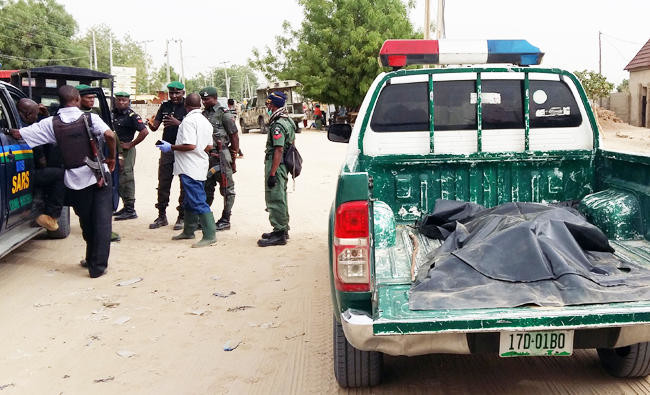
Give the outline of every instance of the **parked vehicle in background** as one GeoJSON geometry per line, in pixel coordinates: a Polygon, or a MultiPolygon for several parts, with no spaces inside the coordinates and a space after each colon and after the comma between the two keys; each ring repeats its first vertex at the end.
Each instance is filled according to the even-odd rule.
{"type": "Polygon", "coordinates": [[[257,88],[257,97],[250,99],[241,115],[239,122],[241,127],[242,133],[248,133],[250,129],[259,128],[261,133],[266,133],[269,117],[266,111],[265,101],[269,94],[274,91],[281,91],[287,95],[286,106],[290,117],[296,125],[296,132],[300,132],[300,124],[305,116],[303,109],[303,100],[301,95],[295,90],[303,85],[294,80],[273,82],[257,88]]]}
{"type": "MultiPolygon", "coordinates": [[[[32,181],[35,169],[33,150],[22,140],[16,140],[9,134],[0,133],[0,218],[0,258],[27,241],[45,232],[51,238],[66,238],[70,231],[70,214],[69,207],[64,207],[58,221],[59,229],[52,232],[33,226],[33,222],[38,214],[39,200],[40,195],[34,186],[32,181]]],[[[46,106],[51,115],[55,114],[59,107],[57,88],[63,85],[77,85],[81,83],[90,85],[94,81],[108,80],[112,89],[112,75],[86,69],[62,66],[49,66],[15,71],[11,76],[11,84],[0,82],[0,128],[19,128],[17,102],[21,99],[27,97],[46,106]]],[[[95,111],[108,125],[112,125],[110,110],[104,91],[100,86],[91,90],[96,94],[95,111]]]]}

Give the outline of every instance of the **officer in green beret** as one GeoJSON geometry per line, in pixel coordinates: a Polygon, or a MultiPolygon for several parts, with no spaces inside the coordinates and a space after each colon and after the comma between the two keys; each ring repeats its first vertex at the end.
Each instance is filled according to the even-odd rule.
{"type": "Polygon", "coordinates": [[[289,225],[289,215],[287,197],[288,172],[283,160],[283,153],[295,140],[295,124],[289,117],[285,106],[286,96],[281,90],[270,93],[266,101],[267,112],[270,116],[268,133],[265,154],[265,199],[270,222],[273,228],[272,232],[264,233],[257,243],[261,247],[287,244],[289,225]]]}
{"type": "Polygon", "coordinates": [[[115,93],[115,105],[113,111],[113,128],[118,137],[121,150],[120,160],[122,159],[120,164],[119,183],[118,191],[123,203],[123,208],[114,214],[116,221],[123,220],[134,219],[138,217],[134,207],[135,200],[134,166],[136,158],[136,145],[142,142],[148,134],[146,126],[141,117],[130,108],[130,94],[122,91],[115,93]],[[135,136],[136,131],[138,133],[136,138],[135,136]]]}
{"type": "Polygon", "coordinates": [[[75,87],[79,92],[81,98],[80,105],[80,109],[85,112],[97,113],[97,110],[93,109],[95,103],[96,95],[92,90],[91,92],[91,87],[85,84],[80,84],[75,87]]]}
{"type": "Polygon", "coordinates": [[[199,92],[204,106],[203,115],[209,120],[213,127],[213,149],[210,155],[209,170],[207,179],[205,183],[206,201],[209,207],[213,202],[216,185],[218,182],[220,193],[224,199],[224,204],[221,218],[216,223],[216,231],[230,230],[230,222],[231,212],[235,199],[235,194],[233,174],[237,170],[235,161],[239,148],[239,141],[238,132],[233,115],[217,101],[218,93],[216,87],[206,87],[199,92]]]}
{"type": "MultiPolygon", "coordinates": [[[[187,113],[185,106],[185,87],[180,81],[174,81],[167,84],[169,100],[162,103],[153,121],[148,127],[153,131],[157,131],[160,125],[164,125],[162,140],[175,145],[179,126],[181,122],[187,113]]],[[[168,225],[166,214],[166,209],[169,203],[170,191],[173,175],[174,156],[173,152],[162,152],[159,160],[158,179],[158,197],[156,207],[159,212],[158,216],[153,223],[149,225],[149,229],[154,229],[168,225]]],[[[183,229],[183,220],[184,210],[183,206],[184,194],[183,188],[181,183],[178,205],[177,209],[179,213],[177,220],[173,228],[175,230],[183,229]]]]}

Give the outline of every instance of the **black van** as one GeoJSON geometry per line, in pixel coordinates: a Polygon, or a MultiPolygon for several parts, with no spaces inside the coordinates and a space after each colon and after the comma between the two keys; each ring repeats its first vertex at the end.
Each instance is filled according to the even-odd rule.
{"type": "MultiPolygon", "coordinates": [[[[0,258],[27,241],[46,231],[49,238],[66,238],[70,232],[70,207],[65,207],[59,219],[59,229],[53,232],[47,231],[40,227],[34,225],[34,220],[38,213],[36,209],[39,204],[39,194],[31,181],[35,169],[33,150],[22,140],[16,140],[9,135],[0,132],[0,258]]],[[[62,66],[47,66],[17,71],[11,75],[11,84],[0,82],[0,127],[17,128],[19,116],[16,105],[21,98],[28,97],[37,102],[44,104],[52,115],[56,114],[59,107],[57,92],[58,86],[67,85],[90,84],[95,81],[108,80],[112,97],[112,75],[82,68],[62,66]]],[[[112,125],[110,108],[103,89],[95,86],[92,91],[98,96],[93,110],[110,126],[112,125]]]]}

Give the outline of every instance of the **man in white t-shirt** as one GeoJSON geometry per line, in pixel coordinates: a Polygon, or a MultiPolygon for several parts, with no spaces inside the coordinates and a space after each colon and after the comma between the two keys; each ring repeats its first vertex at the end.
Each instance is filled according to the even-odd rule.
{"type": "Polygon", "coordinates": [[[191,246],[195,248],[208,246],[216,243],[216,230],[215,221],[210,208],[207,204],[204,185],[209,167],[209,158],[208,153],[212,148],[212,134],[213,128],[210,122],[201,114],[201,99],[198,94],[194,93],[187,96],[185,100],[185,107],[187,114],[180,125],[174,146],[163,140],[157,147],[163,152],[174,152],[174,162],[173,175],[179,175],[185,192],[184,207],[184,228],[182,233],[173,237],[172,240],[192,239],[196,236],[194,234],[200,221],[203,234],[203,239],[191,246]]]}

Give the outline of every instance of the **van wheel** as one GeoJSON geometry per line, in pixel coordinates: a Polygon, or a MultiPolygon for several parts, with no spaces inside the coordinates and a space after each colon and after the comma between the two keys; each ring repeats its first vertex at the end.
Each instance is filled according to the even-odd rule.
{"type": "Polygon", "coordinates": [[[269,132],[268,131],[263,117],[259,117],[258,120],[258,125],[261,133],[265,134],[269,132]]]}
{"type": "Polygon", "coordinates": [[[62,239],[67,237],[70,233],[70,207],[64,206],[62,209],[61,214],[57,221],[59,228],[55,231],[47,231],[48,237],[52,239],[62,239]]]}
{"type": "Polygon", "coordinates": [[[337,382],[342,387],[367,387],[376,385],[381,382],[381,378],[383,363],[383,353],[374,351],[362,351],[355,348],[347,341],[341,323],[337,322],[336,318],[333,318],[333,353],[334,371],[337,382]]]}
{"type": "Polygon", "coordinates": [[[611,375],[617,377],[624,378],[647,377],[650,373],[650,343],[646,342],[618,348],[601,348],[597,349],[598,354],[603,368],[611,375]]]}
{"type": "Polygon", "coordinates": [[[249,129],[245,127],[245,125],[244,120],[240,118],[240,125],[242,133],[242,134],[246,134],[249,133],[249,129]]]}

